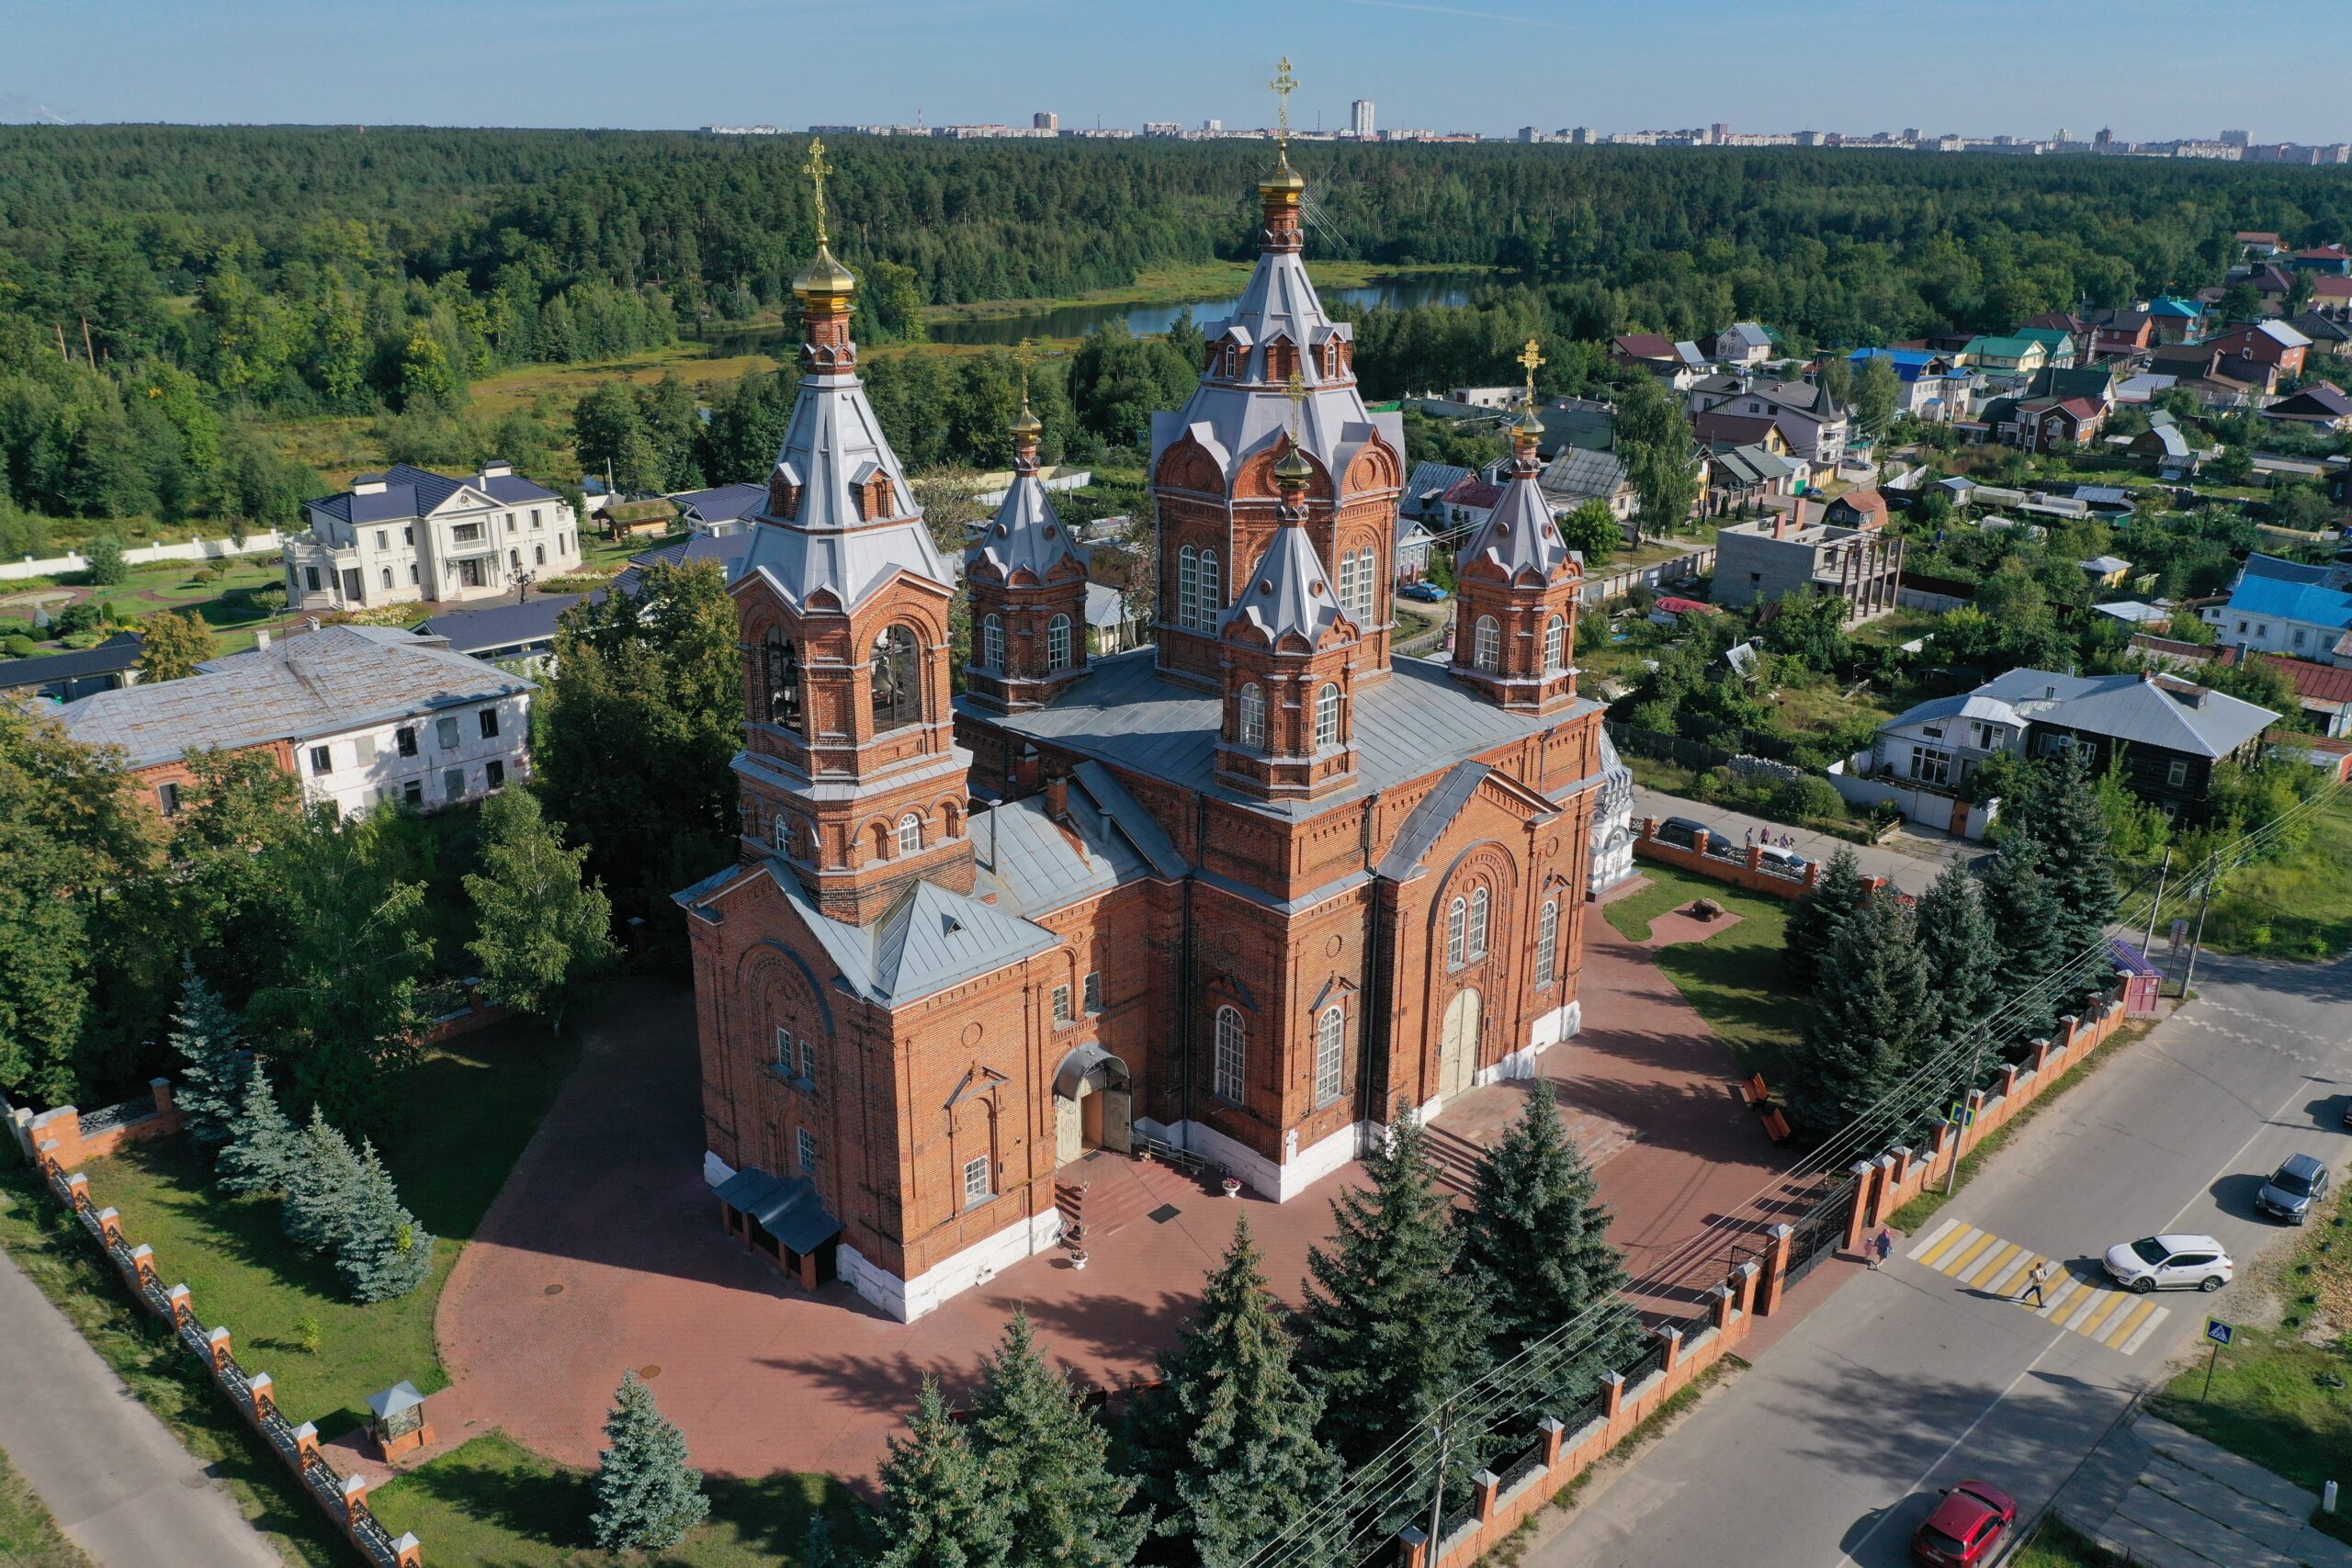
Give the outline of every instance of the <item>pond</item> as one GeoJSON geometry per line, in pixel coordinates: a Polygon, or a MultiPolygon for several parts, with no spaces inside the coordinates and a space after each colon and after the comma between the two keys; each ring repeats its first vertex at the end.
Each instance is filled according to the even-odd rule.
{"type": "MultiPolygon", "coordinates": [[[[1174,303],[1145,304],[1109,302],[1066,304],[1002,316],[959,318],[931,322],[930,340],[939,344],[1011,347],[1029,339],[1077,338],[1111,321],[1123,320],[1136,335],[1166,333],[1184,310],[1191,309],[1196,321],[1205,322],[1227,315],[1239,299],[1238,295],[1174,303]]],[[[1479,274],[1430,273],[1380,279],[1360,287],[1320,290],[1326,306],[1344,302],[1368,309],[1465,305],[1479,274]]],[[[713,355],[724,357],[754,353],[776,354],[778,340],[797,332],[797,325],[779,325],[723,333],[712,341],[713,355]]]]}

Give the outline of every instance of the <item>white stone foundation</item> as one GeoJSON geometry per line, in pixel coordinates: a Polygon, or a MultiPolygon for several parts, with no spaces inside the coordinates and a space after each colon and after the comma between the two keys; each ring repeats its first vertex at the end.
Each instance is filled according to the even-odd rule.
{"type": "Polygon", "coordinates": [[[988,1236],[911,1280],[903,1280],[867,1259],[844,1241],[837,1247],[837,1273],[865,1299],[900,1322],[912,1322],[957,1294],[989,1280],[1000,1269],[1058,1245],[1064,1230],[1059,1211],[1050,1209],[988,1236]]]}
{"type": "Polygon", "coordinates": [[[1224,1168],[1254,1193],[1285,1202],[1359,1156],[1385,1130],[1380,1123],[1365,1122],[1350,1124],[1302,1149],[1289,1143],[1283,1160],[1274,1162],[1205,1124],[1189,1120],[1170,1125],[1141,1118],[1136,1124],[1138,1133],[1178,1146],[1224,1168]]]}

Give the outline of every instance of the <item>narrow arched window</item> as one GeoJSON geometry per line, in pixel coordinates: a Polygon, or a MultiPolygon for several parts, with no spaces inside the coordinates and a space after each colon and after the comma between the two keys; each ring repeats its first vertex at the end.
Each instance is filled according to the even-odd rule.
{"type": "Polygon", "coordinates": [[[801,724],[801,693],[797,646],[778,633],[771,631],[763,646],[763,681],[766,690],[766,722],[798,733],[801,724]]]}
{"type": "Polygon", "coordinates": [[[1260,686],[1253,682],[1244,685],[1239,692],[1238,701],[1238,731],[1240,744],[1255,748],[1263,748],[1266,737],[1266,713],[1264,696],[1260,686]]]}
{"type": "Polygon", "coordinates": [[[1321,688],[1317,699],[1316,716],[1316,743],[1318,748],[1331,747],[1340,744],[1341,729],[1341,698],[1339,686],[1335,683],[1327,683],[1321,688]]]}
{"type": "Polygon", "coordinates": [[[1482,671],[1494,672],[1499,669],[1500,634],[1498,622],[1493,616],[1480,616],[1475,624],[1473,651],[1475,667],[1482,671]]]}
{"type": "Polygon", "coordinates": [[[1547,622],[1544,637],[1544,667],[1547,672],[1557,672],[1566,667],[1566,624],[1564,618],[1553,615],[1547,622]]]}
{"type": "Polygon", "coordinates": [[[1559,910],[1557,900],[1545,902],[1540,912],[1537,938],[1536,983],[1539,987],[1549,987],[1555,980],[1559,910]]]}
{"type": "Polygon", "coordinates": [[[1068,616],[1057,615],[1049,624],[1047,640],[1047,667],[1049,671],[1060,671],[1071,668],[1073,655],[1071,622],[1068,616]]]}
{"type": "Polygon", "coordinates": [[[873,650],[871,679],[874,728],[877,733],[918,722],[922,716],[922,682],[917,641],[912,632],[905,626],[891,626],[878,637],[873,650]]]}
{"type": "Polygon", "coordinates": [[[1218,1098],[1238,1104],[1244,1100],[1246,1092],[1246,1027],[1239,1010],[1228,1005],[1219,1009],[1216,1019],[1213,1089],[1218,1098]]]}
{"type": "Polygon", "coordinates": [[[1352,615],[1355,605],[1358,553],[1351,550],[1342,552],[1340,558],[1339,599],[1341,607],[1352,615]]]}
{"type": "Polygon", "coordinates": [[[1468,960],[1474,962],[1483,959],[1487,954],[1490,900],[1488,890],[1480,886],[1471,894],[1468,919],[1468,960]]]}
{"type": "Polygon", "coordinates": [[[1198,551],[1188,544],[1179,551],[1179,575],[1176,621],[1179,626],[1189,629],[1198,626],[1199,580],[1198,551]]]}
{"type": "Polygon", "coordinates": [[[1464,899],[1457,897],[1449,905],[1447,916],[1447,961],[1450,967],[1460,968],[1466,961],[1466,904],[1464,899]]]}
{"type": "Polygon", "coordinates": [[[1215,549],[1204,549],[1200,557],[1199,627],[1206,632],[1216,630],[1224,604],[1221,588],[1219,558],[1215,549]]]}
{"type": "Polygon", "coordinates": [[[1315,1063],[1315,1097],[1317,1107],[1331,1103],[1340,1096],[1343,1074],[1345,1018],[1342,1008],[1335,1006],[1325,1010],[1318,1020],[1315,1063]]]}
{"type": "Polygon", "coordinates": [[[1002,674],[1004,669],[1005,647],[1003,623],[999,615],[991,613],[982,620],[981,653],[980,665],[983,670],[1002,674]]]}
{"type": "Polygon", "coordinates": [[[899,854],[915,853],[923,847],[923,826],[920,815],[911,812],[900,817],[896,828],[896,840],[899,854]]]}
{"type": "Polygon", "coordinates": [[[1375,603],[1379,579],[1379,556],[1376,548],[1368,547],[1360,552],[1357,582],[1357,601],[1354,606],[1356,617],[1360,623],[1368,623],[1375,613],[1375,603]]]}

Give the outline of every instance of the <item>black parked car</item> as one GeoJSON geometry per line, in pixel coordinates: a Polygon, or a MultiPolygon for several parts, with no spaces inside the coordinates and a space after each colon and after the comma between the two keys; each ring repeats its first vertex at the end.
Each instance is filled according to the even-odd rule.
{"type": "Polygon", "coordinates": [[[1736,853],[1735,846],[1726,837],[1692,819],[1677,817],[1661,820],[1657,836],[1662,840],[1687,849],[1727,856],[1736,853]]]}

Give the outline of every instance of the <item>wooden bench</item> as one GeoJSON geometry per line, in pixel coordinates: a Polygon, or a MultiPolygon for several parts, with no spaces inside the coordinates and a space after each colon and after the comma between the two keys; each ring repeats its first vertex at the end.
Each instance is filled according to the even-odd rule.
{"type": "Polygon", "coordinates": [[[1792,1134],[1781,1112],[1776,1108],[1766,1108],[1762,1120],[1763,1127],[1774,1143],[1786,1142],[1792,1134]]]}
{"type": "Polygon", "coordinates": [[[1769,1089],[1761,1073],[1750,1077],[1741,1087],[1740,1090],[1744,1102],[1752,1108],[1761,1110],[1767,1106],[1770,1099],[1769,1089]]]}

